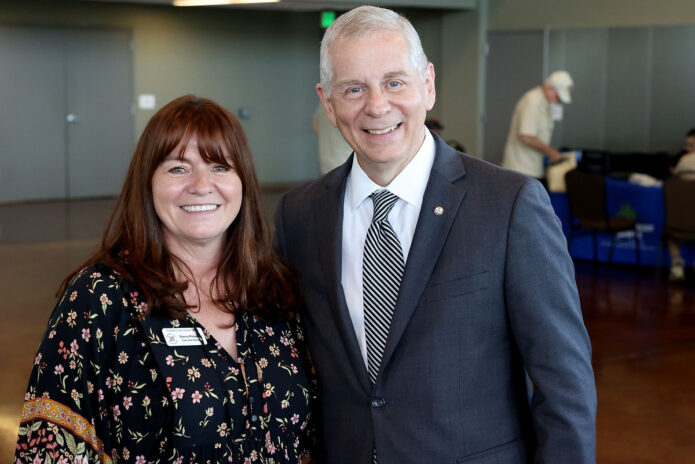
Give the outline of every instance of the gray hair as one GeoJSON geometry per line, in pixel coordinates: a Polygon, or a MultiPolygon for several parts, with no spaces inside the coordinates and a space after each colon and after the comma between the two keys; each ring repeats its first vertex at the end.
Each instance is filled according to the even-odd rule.
{"type": "Polygon", "coordinates": [[[321,85],[326,96],[330,97],[333,78],[333,71],[329,49],[335,41],[360,38],[373,33],[389,30],[401,33],[409,45],[409,55],[411,62],[424,81],[428,61],[423,49],[419,36],[413,26],[406,18],[391,10],[372,6],[360,6],[340,16],[326,31],[321,42],[320,55],[320,77],[321,85]]]}

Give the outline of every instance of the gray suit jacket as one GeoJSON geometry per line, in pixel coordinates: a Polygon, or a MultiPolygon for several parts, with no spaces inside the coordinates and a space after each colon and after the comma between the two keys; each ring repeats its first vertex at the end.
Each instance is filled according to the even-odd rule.
{"type": "Polygon", "coordinates": [[[325,449],[328,463],[369,464],[375,446],[380,464],[423,463],[594,463],[596,398],[589,339],[582,320],[572,265],[560,225],[541,183],[453,150],[435,135],[436,153],[406,267],[378,379],[371,387],[341,287],[342,212],[346,180],[352,160],[317,180],[292,190],[281,198],[276,215],[275,247],[301,274],[306,306],[303,321],[310,350],[319,377],[325,449]],[[435,216],[433,209],[442,205],[445,214],[435,216]]]}

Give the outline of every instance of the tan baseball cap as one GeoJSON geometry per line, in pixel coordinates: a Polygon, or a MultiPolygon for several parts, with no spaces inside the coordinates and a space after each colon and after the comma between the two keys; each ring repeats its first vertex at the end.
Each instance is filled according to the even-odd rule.
{"type": "Polygon", "coordinates": [[[566,104],[571,103],[571,90],[573,89],[574,83],[570,75],[567,71],[555,71],[546,79],[545,84],[555,88],[561,101],[566,104]]]}

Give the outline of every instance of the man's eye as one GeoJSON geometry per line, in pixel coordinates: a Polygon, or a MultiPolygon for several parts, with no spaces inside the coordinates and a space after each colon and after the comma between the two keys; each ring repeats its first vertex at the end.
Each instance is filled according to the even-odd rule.
{"type": "Polygon", "coordinates": [[[389,81],[387,85],[388,85],[389,88],[396,88],[401,86],[401,83],[398,81],[389,81]]]}
{"type": "Polygon", "coordinates": [[[361,89],[357,87],[352,87],[354,88],[349,88],[347,91],[347,93],[354,94],[360,93],[361,89]]]}

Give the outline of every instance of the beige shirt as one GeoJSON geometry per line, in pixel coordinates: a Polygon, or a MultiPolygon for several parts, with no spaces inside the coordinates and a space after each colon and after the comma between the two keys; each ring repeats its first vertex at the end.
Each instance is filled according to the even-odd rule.
{"type": "Polygon", "coordinates": [[[320,173],[324,174],[343,164],[351,154],[353,150],[344,139],[338,129],[333,126],[326,115],[322,104],[319,104],[313,115],[313,123],[317,130],[320,173]]]}
{"type": "Polygon", "coordinates": [[[695,153],[689,153],[682,156],[679,161],[675,168],[674,173],[675,175],[679,175],[686,179],[691,180],[695,180],[695,153]]]}
{"type": "Polygon", "coordinates": [[[549,106],[542,89],[539,85],[525,93],[518,102],[513,113],[509,131],[504,151],[502,166],[536,178],[545,178],[543,159],[544,154],[528,146],[517,138],[519,134],[534,136],[546,144],[550,143],[554,124],[550,115],[549,106]]]}

